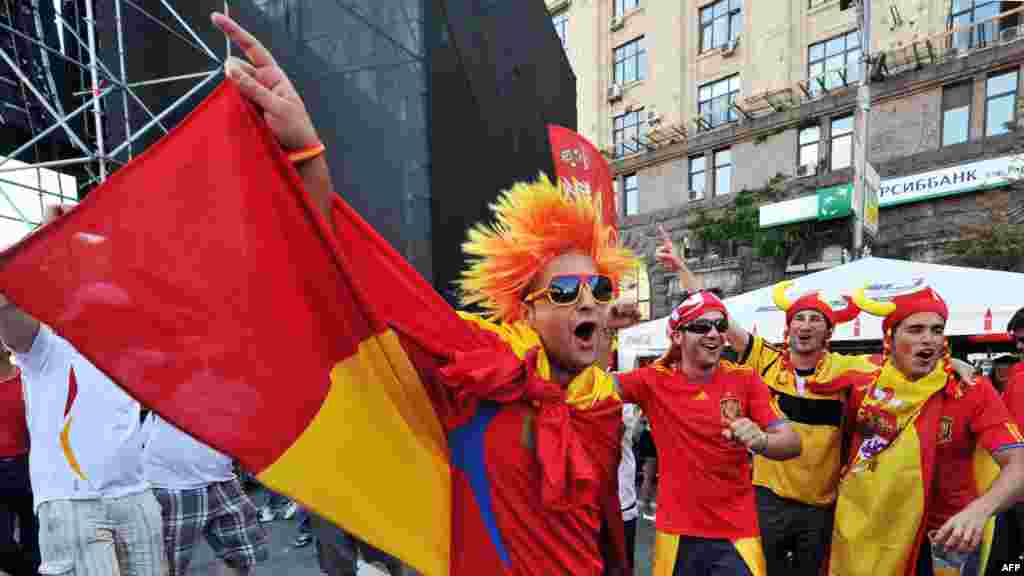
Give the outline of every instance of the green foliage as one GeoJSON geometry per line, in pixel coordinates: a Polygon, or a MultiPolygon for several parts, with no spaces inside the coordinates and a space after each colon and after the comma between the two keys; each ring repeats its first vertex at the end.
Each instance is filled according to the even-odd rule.
{"type": "Polygon", "coordinates": [[[959,239],[946,245],[945,251],[948,255],[956,257],[963,265],[981,268],[1010,271],[1018,269],[1024,261],[1024,225],[1004,224],[967,225],[961,226],[959,239]]]}
{"type": "Polygon", "coordinates": [[[761,229],[759,225],[759,206],[767,201],[774,200],[779,195],[784,177],[780,175],[772,178],[763,190],[743,190],[736,194],[733,202],[713,215],[709,209],[699,213],[695,225],[698,237],[706,244],[720,244],[730,240],[753,246],[755,255],[764,258],[780,258],[786,254],[786,246],[792,236],[785,227],[761,229]]]}

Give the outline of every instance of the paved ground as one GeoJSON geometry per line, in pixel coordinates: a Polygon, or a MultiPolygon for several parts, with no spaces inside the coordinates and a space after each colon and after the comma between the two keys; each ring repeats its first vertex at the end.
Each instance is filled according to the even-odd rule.
{"type": "MultiPolygon", "coordinates": [[[[253,576],[321,576],[315,553],[315,548],[312,544],[302,548],[295,548],[291,545],[297,534],[298,524],[296,520],[284,520],[280,519],[264,525],[268,533],[270,544],[269,559],[253,571],[253,576]]],[[[636,562],[636,576],[646,576],[650,574],[650,552],[654,539],[653,523],[641,520],[638,527],[636,562]]],[[[218,574],[216,567],[217,560],[208,544],[204,542],[197,549],[191,566],[188,572],[189,576],[212,575],[218,574]]],[[[258,491],[252,494],[257,505],[262,505],[266,497],[258,491]]]]}

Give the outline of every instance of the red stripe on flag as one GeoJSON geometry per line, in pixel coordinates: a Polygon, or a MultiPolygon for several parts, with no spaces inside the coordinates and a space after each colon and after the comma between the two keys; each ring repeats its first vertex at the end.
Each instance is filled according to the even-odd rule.
{"type": "Polygon", "coordinates": [[[331,367],[354,353],[359,341],[371,333],[367,319],[355,309],[349,286],[332,253],[333,238],[255,110],[243,100],[233,85],[225,82],[174,131],[115,174],[69,214],[0,255],[0,288],[11,300],[75,344],[84,355],[146,405],[214,447],[238,458],[245,467],[258,472],[277,459],[305,429],[326,397],[331,367]]]}

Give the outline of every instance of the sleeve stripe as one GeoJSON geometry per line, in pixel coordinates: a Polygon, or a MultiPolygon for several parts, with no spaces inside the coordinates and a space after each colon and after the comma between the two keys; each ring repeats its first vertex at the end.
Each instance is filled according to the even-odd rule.
{"type": "Polygon", "coordinates": [[[783,425],[788,424],[789,420],[786,418],[780,418],[773,421],[764,429],[772,429],[783,425]]]}
{"type": "Polygon", "coordinates": [[[1013,443],[1009,444],[1005,444],[999,447],[990,453],[994,455],[1003,452],[1007,450],[1019,448],[1024,448],[1024,443],[1013,443]]]}

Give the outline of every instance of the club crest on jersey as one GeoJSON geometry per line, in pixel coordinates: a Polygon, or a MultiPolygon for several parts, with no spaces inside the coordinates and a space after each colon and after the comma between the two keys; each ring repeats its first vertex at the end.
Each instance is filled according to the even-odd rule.
{"type": "Polygon", "coordinates": [[[725,419],[730,421],[742,417],[742,406],[740,400],[736,397],[730,394],[729,394],[720,399],[720,404],[721,416],[725,419]]]}
{"type": "Polygon", "coordinates": [[[943,416],[940,421],[938,439],[938,443],[941,444],[952,442],[953,436],[953,425],[954,421],[952,417],[943,416]]]}

